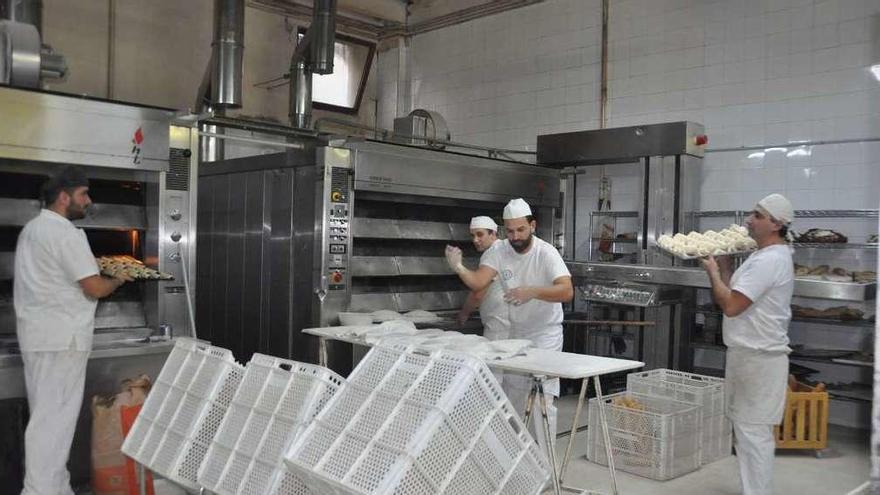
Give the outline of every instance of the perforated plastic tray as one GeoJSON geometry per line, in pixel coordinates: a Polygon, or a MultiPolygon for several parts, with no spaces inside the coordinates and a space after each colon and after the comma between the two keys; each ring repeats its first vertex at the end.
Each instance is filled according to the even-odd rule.
{"type": "Polygon", "coordinates": [[[245,368],[244,376],[217,434],[213,440],[198,475],[199,484],[214,493],[222,495],[261,495],[265,494],[304,495],[311,493],[301,479],[294,474],[287,472],[282,461],[282,456],[293,440],[297,438],[323,408],[344,381],[340,376],[325,368],[255,353],[245,368]]]}
{"type": "Polygon", "coordinates": [[[197,472],[238,386],[243,374],[243,367],[236,363],[230,350],[199,343],[190,339],[180,338],[176,342],[122,447],[123,452],[152,471],[190,489],[198,490],[197,472]]]}
{"type": "Polygon", "coordinates": [[[300,476],[316,494],[406,494],[410,495],[459,494],[538,494],[550,478],[546,459],[530,436],[490,371],[481,360],[465,354],[439,350],[429,353],[415,351],[410,348],[378,346],[369,352],[309,428],[292,444],[285,457],[288,469],[300,476]]]}
{"type": "Polygon", "coordinates": [[[724,379],[715,377],[667,369],[657,369],[643,372],[631,373],[627,376],[627,390],[636,393],[671,398],[684,402],[703,405],[703,426],[700,440],[701,454],[701,465],[707,464],[731,454],[732,430],[730,422],[724,415],[724,379]]]}
{"type": "MultiPolygon", "coordinates": [[[[700,465],[699,435],[702,428],[701,405],[681,402],[673,399],[624,392],[603,397],[615,467],[623,471],[658,480],[667,480],[698,469],[700,465]],[[614,404],[617,397],[635,399],[639,407],[635,408],[614,404]]],[[[600,464],[607,464],[607,458],[600,420],[597,398],[589,401],[588,415],[587,459],[600,464]]]]}

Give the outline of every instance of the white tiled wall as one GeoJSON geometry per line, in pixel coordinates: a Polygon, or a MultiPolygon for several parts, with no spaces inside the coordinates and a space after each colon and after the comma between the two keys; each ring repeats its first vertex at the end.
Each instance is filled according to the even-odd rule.
{"type": "Polygon", "coordinates": [[[534,150],[536,135],[543,133],[596,127],[601,34],[598,0],[561,0],[534,5],[413,37],[411,51],[411,69],[413,106],[437,110],[447,118],[455,140],[485,145],[534,150]]]}
{"type": "MultiPolygon", "coordinates": [[[[880,143],[870,138],[880,138],[880,84],[869,69],[880,62],[880,0],[611,0],[609,72],[609,127],[690,119],[705,124],[711,148],[731,150],[706,153],[702,190],[702,209],[744,209],[772,190],[789,195],[797,209],[841,208],[876,208],[880,197],[880,143]],[[844,140],[848,143],[817,144],[844,140]]],[[[435,109],[447,117],[455,140],[499,147],[534,149],[537,134],[598,128],[601,30],[599,0],[552,0],[542,3],[413,37],[410,58],[412,107],[435,109]]],[[[394,92],[380,88],[380,108],[386,107],[394,92]]],[[[380,71],[397,70],[396,59],[383,65],[380,57],[380,71]]],[[[615,196],[633,194],[615,181],[615,196]]],[[[584,198],[584,207],[596,204],[584,198]]]]}

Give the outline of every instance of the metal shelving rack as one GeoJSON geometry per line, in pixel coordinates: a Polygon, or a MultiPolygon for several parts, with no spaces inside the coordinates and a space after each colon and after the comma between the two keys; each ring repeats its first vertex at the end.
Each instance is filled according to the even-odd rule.
{"type": "MultiPolygon", "coordinates": [[[[595,223],[594,221],[595,217],[606,217],[614,219],[613,228],[616,233],[617,229],[617,219],[622,218],[639,218],[639,213],[636,211],[591,211],[589,214],[588,231],[590,234],[588,241],[588,261],[593,261],[594,241],[599,242],[604,240],[608,240],[613,244],[636,244],[639,239],[604,239],[593,235],[595,223]]],[[[618,253],[616,254],[636,255],[638,251],[631,253],[618,253]]]]}

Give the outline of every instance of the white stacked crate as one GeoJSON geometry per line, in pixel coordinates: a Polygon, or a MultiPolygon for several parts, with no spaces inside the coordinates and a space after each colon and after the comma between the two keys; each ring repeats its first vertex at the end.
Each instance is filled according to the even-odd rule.
{"type": "Polygon", "coordinates": [[[301,479],[285,469],[282,458],[291,442],[299,436],[335,393],[344,380],[329,369],[255,353],[245,369],[245,374],[210,448],[198,474],[198,484],[219,495],[305,495],[311,493],[301,479]]]}
{"type": "MultiPolygon", "coordinates": [[[[603,396],[604,407],[615,466],[619,470],[658,480],[667,480],[698,469],[700,464],[699,436],[702,425],[701,406],[672,399],[626,392],[603,396]],[[618,398],[625,398],[630,401],[635,400],[638,407],[628,407],[619,403],[618,398]]],[[[597,399],[593,398],[589,401],[588,415],[587,459],[607,466],[607,458],[597,399]]]]}
{"type": "Polygon", "coordinates": [[[122,447],[122,452],[154,472],[192,490],[198,490],[197,472],[242,378],[244,368],[236,363],[231,351],[203,344],[191,339],[180,338],[176,342],[122,447]]]}
{"type": "Polygon", "coordinates": [[[547,463],[490,371],[481,360],[469,355],[445,351],[426,353],[399,347],[374,347],[364,358],[308,429],[292,445],[284,458],[289,470],[300,476],[316,494],[397,494],[420,495],[451,494],[538,494],[549,480],[547,463]]]}
{"type": "Polygon", "coordinates": [[[675,399],[684,402],[703,405],[703,426],[700,440],[701,452],[701,465],[707,464],[731,454],[732,440],[732,425],[725,415],[724,392],[724,380],[720,378],[666,369],[656,369],[648,371],[629,374],[627,378],[627,390],[631,392],[675,399]]]}

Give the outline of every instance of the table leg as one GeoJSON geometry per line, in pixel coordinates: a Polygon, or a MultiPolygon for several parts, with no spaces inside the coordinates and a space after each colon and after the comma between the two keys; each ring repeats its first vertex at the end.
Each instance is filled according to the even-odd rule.
{"type": "Polygon", "coordinates": [[[319,337],[319,366],[327,367],[328,363],[327,346],[327,339],[323,337],[319,337]]]}
{"type": "Polygon", "coordinates": [[[579,420],[587,389],[589,378],[582,379],[581,387],[570,434],[568,443],[559,473],[559,483],[562,485],[564,478],[571,456],[579,424],[579,420]]]}
{"type": "Polygon", "coordinates": [[[533,384],[529,394],[527,398],[526,408],[523,417],[524,424],[526,429],[529,428],[534,400],[537,390],[533,382],[533,384]]]}
{"type": "Polygon", "coordinates": [[[544,399],[543,377],[536,377],[534,386],[537,390],[537,395],[540,406],[542,417],[542,425],[544,433],[545,442],[547,449],[551,465],[551,474],[554,486],[554,491],[555,495],[561,495],[561,483],[558,475],[557,466],[557,461],[549,418],[546,401],[544,399]]]}
{"type": "Polygon", "coordinates": [[[606,415],[602,394],[600,380],[598,376],[593,376],[596,395],[596,401],[598,408],[603,437],[605,446],[607,461],[612,483],[612,494],[617,495],[618,493],[617,483],[611,444],[606,415]]]}
{"type": "Polygon", "coordinates": [[[137,469],[138,485],[138,491],[139,495],[147,495],[146,482],[146,470],[143,464],[136,462],[137,469]]]}

